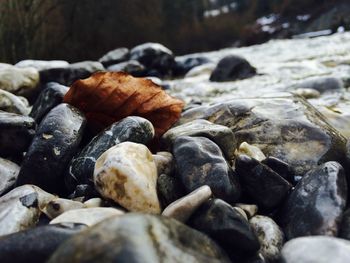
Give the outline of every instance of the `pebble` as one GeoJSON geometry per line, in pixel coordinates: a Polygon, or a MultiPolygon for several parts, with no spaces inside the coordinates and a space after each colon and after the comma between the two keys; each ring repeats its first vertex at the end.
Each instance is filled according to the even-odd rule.
{"type": "Polygon", "coordinates": [[[262,151],[257,147],[253,145],[251,145],[246,142],[242,142],[236,150],[235,153],[236,156],[241,155],[246,155],[259,161],[262,161],[267,158],[266,157],[262,151]]]}
{"type": "Polygon", "coordinates": [[[30,108],[28,102],[24,97],[20,97],[13,94],[4,90],[0,89],[0,111],[4,111],[6,112],[13,113],[21,115],[28,115],[30,111],[30,108]]]}
{"type": "Polygon", "coordinates": [[[99,59],[100,64],[101,63],[106,67],[119,63],[123,62],[127,60],[128,60],[130,53],[128,48],[122,47],[110,51],[108,52],[99,59]]]}
{"type": "Polygon", "coordinates": [[[5,159],[1,158],[0,159],[0,196],[1,196],[6,193],[14,187],[20,168],[17,164],[5,159]]]}
{"type": "Polygon", "coordinates": [[[171,153],[163,151],[164,152],[157,152],[157,154],[153,154],[154,161],[156,165],[157,169],[157,173],[159,177],[162,174],[172,175],[172,174],[174,170],[174,159],[171,153]]]}
{"type": "Polygon", "coordinates": [[[185,195],[186,195],[185,190],[179,178],[175,176],[173,176],[166,174],[160,174],[157,179],[157,189],[158,197],[160,201],[162,207],[164,208],[171,204],[173,202],[179,199],[185,195]]]}
{"type": "Polygon", "coordinates": [[[59,68],[68,67],[69,65],[70,64],[66,61],[62,60],[52,60],[48,61],[44,60],[22,60],[15,64],[15,66],[21,68],[25,68],[30,67],[35,68],[39,71],[52,68],[59,68]]]}
{"type": "Polygon", "coordinates": [[[235,206],[240,208],[245,212],[249,219],[256,215],[258,211],[258,206],[253,204],[246,204],[240,203],[236,203],[235,206]]]}
{"type": "Polygon", "coordinates": [[[84,204],[80,202],[75,201],[68,199],[61,198],[57,198],[57,199],[52,200],[48,203],[43,212],[51,219],[55,218],[63,213],[70,210],[79,209],[84,207],[84,204]]]}

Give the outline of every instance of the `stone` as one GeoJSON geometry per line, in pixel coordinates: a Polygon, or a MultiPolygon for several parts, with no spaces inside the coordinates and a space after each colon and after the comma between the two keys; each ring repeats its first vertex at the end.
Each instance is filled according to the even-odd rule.
{"type": "Polygon", "coordinates": [[[283,161],[279,159],[272,156],[270,156],[260,162],[266,165],[270,168],[277,173],[286,180],[291,183],[294,183],[295,181],[294,177],[295,175],[294,169],[290,165],[283,161]]]}
{"type": "Polygon", "coordinates": [[[153,126],[149,121],[141,117],[131,116],[113,124],[97,135],[76,155],[73,158],[70,163],[68,171],[66,174],[65,179],[66,187],[72,192],[78,184],[93,184],[93,176],[96,160],[106,151],[110,148],[122,142],[128,141],[138,143],[146,144],[151,141],[155,134],[153,126]]]}
{"type": "Polygon", "coordinates": [[[94,208],[86,208],[69,210],[63,213],[52,220],[49,224],[68,223],[74,223],[83,224],[88,226],[92,226],[102,221],[111,217],[120,216],[124,214],[124,212],[120,210],[115,208],[105,207],[96,207],[94,208]]]}
{"type": "Polygon", "coordinates": [[[71,64],[67,67],[62,67],[46,69],[40,71],[40,79],[41,83],[56,82],[65,86],[69,86],[75,81],[79,79],[83,79],[89,77],[93,73],[99,71],[104,71],[105,69],[100,62],[92,61],[84,61],[80,62],[71,64]]]}
{"type": "Polygon", "coordinates": [[[223,125],[231,128],[239,145],[244,141],[261,149],[266,156],[273,156],[287,163],[294,168],[296,176],[302,176],[311,169],[317,167],[319,163],[330,161],[337,161],[344,165],[348,162],[345,154],[346,150],[346,139],[327,122],[319,112],[303,99],[292,96],[282,96],[283,97],[249,98],[245,98],[233,99],[212,105],[202,106],[185,111],[178,122],[178,125],[197,119],[205,119],[217,124],[223,125]]]}
{"type": "Polygon", "coordinates": [[[266,216],[257,215],[248,220],[251,226],[255,232],[258,238],[261,245],[260,252],[263,256],[268,262],[275,262],[279,257],[280,251],[284,243],[284,235],[282,231],[278,225],[271,218],[266,216]]]}
{"type": "Polygon", "coordinates": [[[69,239],[58,248],[48,261],[48,263],[52,263],[69,262],[73,263],[80,262],[103,262],[107,263],[118,262],[141,263],[166,262],[183,263],[181,262],[196,263],[208,262],[219,263],[226,263],[230,262],[224,253],[211,239],[197,231],[190,228],[175,220],[157,216],[131,213],[123,216],[110,218],[69,239]]]}
{"type": "Polygon", "coordinates": [[[92,198],[88,200],[83,203],[85,205],[83,206],[87,208],[102,207],[103,205],[103,200],[100,198],[92,198]]]}
{"type": "Polygon", "coordinates": [[[236,258],[237,256],[248,255],[250,256],[259,250],[260,246],[258,239],[245,217],[240,214],[240,213],[227,203],[220,199],[212,199],[201,206],[190,219],[190,225],[194,228],[206,234],[218,243],[227,253],[232,258],[236,258]]]}
{"type": "Polygon", "coordinates": [[[249,219],[256,215],[258,211],[258,209],[257,205],[251,204],[236,203],[235,206],[236,207],[238,207],[242,209],[246,214],[249,219]]]}
{"type": "Polygon", "coordinates": [[[99,194],[96,190],[93,184],[92,185],[86,184],[79,184],[81,185],[77,185],[75,189],[71,195],[68,197],[75,200],[85,201],[89,199],[94,198],[99,196],[99,194]]]}
{"type": "Polygon", "coordinates": [[[71,224],[59,224],[55,225],[51,225],[41,226],[5,236],[0,239],[0,257],[2,262],[14,262],[19,263],[34,262],[38,263],[45,262],[56,249],[62,243],[70,237],[84,229],[85,225],[71,224]]]}
{"type": "Polygon", "coordinates": [[[188,57],[176,57],[175,59],[176,65],[174,70],[175,75],[182,76],[184,75],[192,69],[194,68],[211,62],[211,60],[206,57],[202,56],[192,56],[188,57]]]}
{"type": "Polygon", "coordinates": [[[49,111],[61,103],[62,103],[64,95],[65,95],[68,90],[68,87],[59,84],[54,82],[51,82],[46,84],[44,88],[39,95],[35,102],[29,115],[30,116],[38,123],[40,123],[43,118],[49,111]]]}
{"type": "Polygon", "coordinates": [[[210,77],[210,81],[220,82],[231,81],[253,77],[256,73],[256,69],[250,65],[248,61],[244,58],[239,56],[233,55],[228,55],[220,60],[217,65],[210,77]]]}
{"type": "Polygon", "coordinates": [[[105,198],[111,199],[125,208],[130,211],[160,214],[160,204],[158,199],[156,187],[157,179],[157,170],[151,153],[145,145],[129,142],[124,142],[112,147],[101,155],[96,161],[94,173],[94,180],[95,186],[99,193],[105,198]]]}
{"type": "Polygon", "coordinates": [[[129,49],[124,47],[122,47],[110,51],[108,52],[99,59],[99,62],[103,64],[106,67],[119,63],[123,62],[128,60],[129,56],[129,49]]]}
{"type": "Polygon", "coordinates": [[[80,202],[62,198],[57,198],[55,199],[50,201],[45,208],[43,212],[45,213],[48,218],[52,219],[70,210],[79,209],[85,207],[83,203],[80,202]]]}
{"type": "Polygon", "coordinates": [[[27,150],[33,138],[35,133],[36,125],[35,120],[29,117],[17,114],[0,111],[0,156],[5,158],[11,156],[16,155],[20,155],[27,150]]]}
{"type": "Polygon", "coordinates": [[[28,102],[24,97],[20,98],[17,96],[11,93],[4,90],[0,89],[0,111],[4,111],[6,112],[13,113],[21,115],[27,115],[29,114],[30,110],[28,102]]]}
{"type": "Polygon", "coordinates": [[[267,166],[256,160],[246,155],[239,155],[236,160],[235,165],[238,176],[243,190],[254,200],[259,207],[265,210],[270,211],[278,207],[284,200],[292,189],[292,185],[282,177],[267,166]]]}
{"type": "Polygon", "coordinates": [[[320,93],[320,92],[314,89],[306,88],[297,88],[293,93],[304,98],[305,99],[312,99],[319,98],[321,94],[320,93]]]}
{"type": "Polygon", "coordinates": [[[171,153],[163,151],[164,152],[157,152],[157,154],[153,154],[154,161],[156,165],[157,169],[157,173],[159,177],[162,174],[172,175],[172,174],[174,170],[174,159],[171,153]]]}
{"type": "Polygon", "coordinates": [[[196,210],[199,207],[204,203],[209,200],[212,194],[210,187],[206,185],[204,185],[180,199],[177,200],[166,207],[162,213],[162,215],[167,217],[171,217],[177,220],[185,223],[196,210]]]}
{"type": "Polygon", "coordinates": [[[202,65],[201,65],[193,68],[186,73],[185,78],[198,77],[198,76],[209,75],[212,73],[216,66],[214,63],[207,63],[202,65]]]}
{"type": "Polygon", "coordinates": [[[173,54],[169,49],[162,45],[158,43],[144,43],[133,48],[130,52],[130,59],[139,61],[142,64],[150,71],[155,69],[162,76],[170,75],[172,70],[175,65],[175,60],[173,54]]]}
{"type": "Polygon", "coordinates": [[[233,158],[234,150],[236,147],[236,141],[233,133],[228,127],[221,125],[217,125],[205,120],[195,120],[172,128],[165,133],[162,137],[162,141],[168,148],[172,148],[175,139],[181,136],[194,136],[199,137],[201,136],[210,139],[218,145],[225,155],[228,160],[230,160],[233,158]]]}
{"type": "Polygon", "coordinates": [[[48,113],[39,125],[35,136],[24,158],[17,181],[17,185],[21,185],[30,183],[38,186],[52,193],[65,193],[64,182],[64,172],[74,154],[76,153],[83,135],[86,120],[82,113],[77,109],[67,104],[59,104],[48,113]]]}
{"type": "Polygon", "coordinates": [[[52,194],[48,193],[37,187],[33,185],[23,185],[25,186],[18,187],[9,192],[0,198],[0,237],[9,234],[34,227],[38,223],[41,212],[46,206],[48,202],[55,198],[52,194]]]}
{"type": "Polygon", "coordinates": [[[191,192],[203,185],[208,185],[215,196],[229,202],[236,202],[240,196],[240,186],[236,175],[226,161],[219,147],[212,141],[204,137],[196,137],[182,136],[184,137],[179,137],[174,141],[173,152],[177,168],[177,173],[187,193],[191,192]]]}
{"type": "Polygon", "coordinates": [[[266,157],[262,151],[257,147],[253,145],[251,145],[245,142],[242,142],[236,150],[235,153],[236,156],[241,155],[241,154],[246,155],[259,161],[266,159],[266,157]]]}
{"type": "Polygon", "coordinates": [[[286,243],[283,248],[281,252],[281,262],[288,263],[314,262],[321,263],[345,263],[349,262],[350,254],[350,243],[349,241],[333,237],[321,236],[312,236],[310,237],[301,237],[293,239],[286,243]]]}
{"type": "Polygon", "coordinates": [[[38,88],[39,80],[39,73],[36,69],[31,67],[21,68],[16,67],[8,64],[0,63],[0,85],[1,89],[5,90],[14,94],[19,95],[26,97],[33,93],[38,88]]]}
{"type": "Polygon", "coordinates": [[[54,68],[62,68],[70,66],[68,65],[70,64],[66,61],[62,60],[48,60],[50,61],[42,60],[22,60],[15,64],[16,67],[22,68],[31,67],[36,69],[39,71],[54,68]]]}
{"type": "Polygon", "coordinates": [[[136,60],[130,60],[128,61],[117,64],[114,64],[110,66],[107,67],[107,71],[117,72],[121,72],[120,71],[128,73],[135,77],[141,77],[146,75],[146,67],[136,60]]]}
{"type": "Polygon", "coordinates": [[[177,177],[166,174],[160,174],[157,179],[157,189],[158,197],[163,208],[167,207],[168,205],[184,196],[186,194],[183,186],[180,181],[177,177]]]}
{"type": "Polygon", "coordinates": [[[283,229],[286,236],[287,240],[301,236],[314,235],[320,235],[337,236],[341,218],[345,208],[347,197],[347,187],[346,176],[342,166],[336,162],[328,162],[308,172],[298,183],[293,191],[289,196],[280,212],[280,217],[279,224],[283,229]]]}
{"type": "Polygon", "coordinates": [[[299,89],[310,90],[310,89],[315,90],[320,94],[327,92],[339,92],[344,90],[344,86],[341,80],[337,78],[333,77],[318,77],[316,78],[311,78],[300,82],[294,85],[293,84],[293,88],[297,90],[299,89]]]}
{"type": "Polygon", "coordinates": [[[5,159],[1,158],[0,159],[0,196],[1,196],[6,193],[14,187],[20,168],[17,164],[5,159]]]}
{"type": "Polygon", "coordinates": [[[345,239],[350,240],[350,209],[348,209],[343,213],[342,218],[342,219],[339,231],[339,237],[345,239]]]}

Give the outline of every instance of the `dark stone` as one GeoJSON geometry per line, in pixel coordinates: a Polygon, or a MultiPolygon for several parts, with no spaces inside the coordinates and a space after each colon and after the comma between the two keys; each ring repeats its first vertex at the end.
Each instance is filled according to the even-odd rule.
{"type": "Polygon", "coordinates": [[[109,71],[116,72],[120,72],[120,71],[128,73],[134,76],[135,77],[139,77],[144,76],[146,75],[145,71],[145,67],[140,63],[136,60],[131,60],[117,64],[114,64],[108,67],[107,70],[109,71]]]}
{"type": "Polygon", "coordinates": [[[347,185],[345,173],[341,165],[336,162],[328,162],[312,170],[303,177],[296,186],[294,190],[289,196],[283,208],[280,212],[280,223],[285,233],[288,240],[299,236],[316,235],[324,235],[335,236],[338,234],[338,230],[342,215],[345,208],[347,197],[347,185]]]}
{"type": "Polygon", "coordinates": [[[175,65],[175,60],[172,52],[167,48],[160,44],[156,43],[147,43],[134,47],[130,52],[130,59],[139,61],[143,65],[148,69],[150,76],[155,76],[159,77],[171,75],[171,72],[175,65]]]}
{"type": "Polygon", "coordinates": [[[21,263],[19,262],[28,263],[26,262],[44,263],[60,244],[73,235],[84,229],[84,225],[71,224],[65,223],[67,224],[62,224],[42,226],[4,236],[0,238],[0,257],[2,263],[21,263]]]}
{"type": "Polygon", "coordinates": [[[36,125],[35,121],[31,117],[0,111],[0,157],[6,157],[14,155],[20,155],[26,151],[33,138],[35,133],[36,125]]]}
{"type": "Polygon", "coordinates": [[[210,77],[210,81],[220,82],[231,81],[253,77],[256,73],[256,69],[250,65],[248,61],[241,57],[233,55],[229,55],[220,60],[210,77]]]}
{"type": "Polygon", "coordinates": [[[182,76],[184,75],[193,68],[211,62],[211,60],[205,57],[201,56],[193,56],[189,57],[176,57],[175,59],[176,65],[174,70],[174,74],[178,76],[182,76]]]}
{"type": "Polygon", "coordinates": [[[350,209],[347,209],[343,214],[341,223],[339,231],[339,237],[345,239],[350,240],[350,209]]]}
{"type": "Polygon", "coordinates": [[[257,252],[260,248],[259,240],[250,225],[246,218],[243,217],[240,213],[227,203],[219,199],[212,199],[201,206],[190,219],[190,225],[196,229],[206,234],[218,243],[226,252],[231,258],[235,258],[238,256],[247,255],[249,256],[257,252]]]}
{"type": "Polygon", "coordinates": [[[72,192],[78,184],[88,184],[93,185],[93,173],[96,160],[108,149],[122,142],[128,141],[138,143],[146,144],[154,137],[154,129],[152,123],[141,117],[133,116],[125,118],[120,121],[113,124],[93,138],[90,143],[85,146],[82,151],[71,160],[68,171],[65,177],[65,181],[67,188],[72,192]]]}
{"type": "Polygon", "coordinates": [[[140,263],[168,262],[181,263],[185,262],[198,263],[207,262],[220,263],[230,262],[224,253],[211,239],[199,232],[175,220],[157,216],[129,213],[129,214],[110,218],[74,236],[61,245],[55,252],[47,263],[71,262],[69,263],[84,262],[101,262],[108,263],[117,262],[140,263]]]}
{"type": "Polygon", "coordinates": [[[0,196],[1,196],[11,190],[15,185],[15,184],[20,168],[18,165],[8,160],[1,158],[0,159],[0,196]]]}
{"type": "Polygon", "coordinates": [[[34,184],[52,193],[62,193],[64,188],[63,183],[64,172],[71,159],[78,149],[79,144],[81,140],[85,126],[85,118],[79,110],[67,104],[60,104],[51,110],[42,121],[23,161],[17,181],[17,185],[30,184],[34,184]]]}
{"type": "Polygon", "coordinates": [[[100,195],[92,185],[82,184],[81,185],[77,185],[74,191],[70,196],[70,199],[73,199],[80,198],[82,202],[86,201],[92,198],[99,197],[100,195]]]}
{"type": "Polygon", "coordinates": [[[30,116],[38,123],[40,123],[40,122],[45,115],[53,108],[59,104],[62,103],[64,95],[65,95],[68,90],[68,87],[59,84],[57,83],[51,82],[46,84],[44,89],[43,90],[40,94],[33,106],[31,111],[29,115],[30,116]]]}
{"type": "Polygon", "coordinates": [[[236,160],[235,165],[238,176],[243,190],[255,201],[259,208],[270,211],[278,207],[281,203],[286,197],[290,191],[292,187],[292,185],[282,177],[267,166],[263,164],[257,160],[246,155],[239,155],[236,160]]]}
{"type": "Polygon", "coordinates": [[[295,183],[294,179],[295,173],[293,168],[287,163],[277,158],[270,156],[265,159],[261,161],[261,163],[266,165],[281,176],[282,177],[289,182],[293,184],[295,183]]]}
{"type": "Polygon", "coordinates": [[[103,66],[108,67],[108,66],[123,62],[128,60],[129,56],[129,49],[124,47],[120,48],[118,48],[110,51],[103,56],[99,59],[99,62],[103,64],[103,66]]]}
{"type": "Polygon", "coordinates": [[[157,189],[158,197],[161,203],[163,208],[167,207],[169,204],[179,199],[185,195],[185,191],[178,178],[165,174],[161,174],[157,179],[157,189]]]}
{"type": "Polygon", "coordinates": [[[189,193],[204,185],[209,185],[214,195],[228,202],[236,202],[240,196],[240,187],[236,176],[229,165],[227,163],[219,147],[213,142],[207,138],[203,137],[194,137],[185,136],[179,137],[174,141],[173,153],[177,167],[177,172],[186,191],[186,193],[189,193]]]}
{"type": "Polygon", "coordinates": [[[331,92],[340,92],[344,90],[344,86],[341,80],[337,78],[331,77],[317,77],[319,78],[314,78],[306,80],[294,85],[293,88],[295,89],[299,88],[308,89],[313,89],[319,91],[320,93],[331,92]]]}

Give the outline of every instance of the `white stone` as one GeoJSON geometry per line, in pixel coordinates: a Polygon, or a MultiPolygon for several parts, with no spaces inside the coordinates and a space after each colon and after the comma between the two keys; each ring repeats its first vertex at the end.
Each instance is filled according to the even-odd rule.
{"type": "Polygon", "coordinates": [[[163,216],[170,217],[174,218],[182,222],[186,222],[196,209],[205,202],[212,196],[212,192],[209,186],[205,185],[195,190],[187,195],[175,201],[167,206],[162,213],[163,216]]]}
{"type": "Polygon", "coordinates": [[[257,214],[258,210],[258,209],[257,205],[251,204],[246,204],[239,203],[235,204],[235,206],[240,208],[245,212],[249,219],[250,218],[251,218],[257,214]]]}
{"type": "Polygon", "coordinates": [[[255,159],[259,161],[266,159],[266,157],[262,151],[257,147],[253,145],[248,144],[247,142],[244,142],[240,144],[239,148],[235,151],[235,155],[237,156],[241,154],[244,154],[255,159]]]}
{"type": "Polygon", "coordinates": [[[67,211],[76,209],[83,208],[84,206],[84,204],[80,202],[67,199],[59,198],[58,198],[49,202],[47,206],[45,208],[43,212],[51,219],[52,219],[62,214],[67,211]]]}
{"type": "Polygon", "coordinates": [[[31,67],[35,68],[40,71],[43,70],[54,68],[64,68],[69,66],[69,64],[67,61],[59,60],[52,60],[48,61],[42,60],[22,60],[15,64],[16,67],[24,68],[27,67],[31,67]]]}
{"type": "Polygon", "coordinates": [[[84,202],[84,207],[89,208],[97,207],[101,207],[103,202],[104,201],[100,198],[92,198],[84,202]]]}
{"type": "Polygon", "coordinates": [[[0,110],[1,110],[22,115],[28,115],[30,112],[30,107],[28,106],[28,102],[25,98],[17,96],[7,91],[0,89],[0,110]]]}
{"type": "Polygon", "coordinates": [[[94,174],[94,179],[95,187],[103,197],[113,200],[125,208],[130,211],[137,212],[153,213],[160,214],[160,204],[158,199],[156,187],[157,179],[157,169],[151,153],[145,145],[129,142],[123,142],[111,148],[102,154],[98,159],[95,165],[94,174]]]}

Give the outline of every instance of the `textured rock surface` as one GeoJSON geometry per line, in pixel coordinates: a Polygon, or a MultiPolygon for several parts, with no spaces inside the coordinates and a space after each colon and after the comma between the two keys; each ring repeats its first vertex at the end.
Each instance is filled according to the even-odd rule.
{"type": "Polygon", "coordinates": [[[14,187],[20,168],[17,164],[5,159],[1,158],[0,159],[0,196],[12,189],[14,187]]]}
{"type": "Polygon", "coordinates": [[[29,107],[28,102],[25,98],[16,96],[13,94],[4,90],[0,89],[0,110],[5,112],[14,113],[22,115],[28,115],[30,111],[29,107]]]}
{"type": "Polygon", "coordinates": [[[165,174],[160,174],[157,179],[157,190],[158,196],[163,208],[164,208],[173,202],[179,199],[185,195],[186,193],[183,185],[178,177],[165,174]]]}

